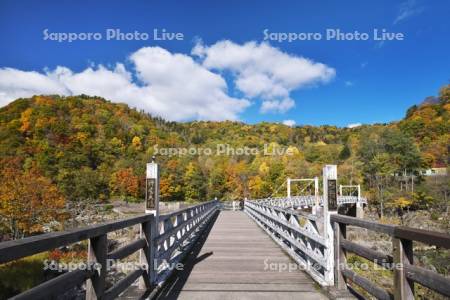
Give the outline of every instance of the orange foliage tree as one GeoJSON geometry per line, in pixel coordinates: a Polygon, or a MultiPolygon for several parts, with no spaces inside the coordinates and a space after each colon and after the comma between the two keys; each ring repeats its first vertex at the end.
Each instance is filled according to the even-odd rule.
{"type": "Polygon", "coordinates": [[[35,233],[43,231],[43,226],[53,221],[63,221],[65,214],[65,200],[54,184],[47,178],[41,175],[35,167],[29,169],[23,172],[20,166],[20,162],[17,158],[8,161],[4,159],[1,163],[0,179],[2,183],[0,186],[0,216],[2,224],[7,229],[14,239],[35,233]]]}
{"type": "Polygon", "coordinates": [[[113,194],[120,197],[128,202],[130,197],[135,198],[138,196],[139,179],[133,172],[133,168],[127,168],[121,169],[112,174],[110,182],[110,188],[113,194]]]}

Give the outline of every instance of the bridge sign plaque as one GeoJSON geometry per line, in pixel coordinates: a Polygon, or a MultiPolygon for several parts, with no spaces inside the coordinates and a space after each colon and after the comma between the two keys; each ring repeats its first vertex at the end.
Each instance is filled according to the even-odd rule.
{"type": "Polygon", "coordinates": [[[328,179],[328,205],[330,210],[337,210],[337,184],[335,179],[328,179]]]}
{"type": "Polygon", "coordinates": [[[329,211],[327,210],[336,211],[337,209],[337,165],[325,165],[323,169],[323,180],[324,202],[324,211],[329,211]]]}
{"type": "Polygon", "coordinates": [[[158,211],[159,201],[159,172],[158,165],[153,161],[147,164],[146,169],[146,203],[145,205],[146,213],[153,213],[158,211]]]}
{"type": "Polygon", "coordinates": [[[146,209],[149,210],[154,210],[156,207],[155,199],[156,197],[156,179],[154,178],[147,178],[146,188],[147,186],[146,195],[146,209]]]}

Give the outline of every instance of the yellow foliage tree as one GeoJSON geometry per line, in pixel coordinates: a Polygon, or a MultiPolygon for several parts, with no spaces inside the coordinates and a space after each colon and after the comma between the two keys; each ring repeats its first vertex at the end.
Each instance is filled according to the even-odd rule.
{"type": "Polygon", "coordinates": [[[263,176],[267,175],[269,171],[269,167],[266,162],[262,162],[260,166],[259,167],[259,173],[262,177],[263,176]]]}
{"type": "Polygon", "coordinates": [[[400,197],[396,199],[393,203],[395,207],[404,208],[408,207],[412,205],[412,201],[411,200],[404,197],[400,197]]]}
{"type": "Polygon", "coordinates": [[[27,108],[26,110],[21,113],[21,117],[20,120],[22,124],[20,128],[20,131],[24,133],[25,132],[27,132],[30,128],[30,120],[32,113],[33,112],[31,108],[27,108]]]}
{"type": "Polygon", "coordinates": [[[246,165],[244,161],[243,161],[228,165],[225,170],[225,183],[228,190],[231,191],[229,196],[232,199],[241,199],[247,196],[247,179],[248,177],[246,165]]]}
{"type": "Polygon", "coordinates": [[[136,136],[134,136],[132,140],[132,144],[135,149],[140,150],[142,146],[141,140],[140,137],[136,136]]]}
{"type": "Polygon", "coordinates": [[[260,198],[264,196],[263,190],[264,182],[260,176],[258,175],[250,177],[249,182],[249,189],[251,193],[252,196],[256,198],[260,198]]]}

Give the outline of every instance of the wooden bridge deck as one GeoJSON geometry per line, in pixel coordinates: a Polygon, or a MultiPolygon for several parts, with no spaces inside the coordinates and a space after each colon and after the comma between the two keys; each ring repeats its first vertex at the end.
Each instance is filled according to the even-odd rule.
{"type": "Polygon", "coordinates": [[[200,242],[198,247],[186,262],[184,270],[172,278],[159,295],[158,299],[291,299],[295,298],[308,299],[327,299],[309,276],[299,270],[287,271],[267,270],[267,263],[293,263],[288,257],[257,224],[241,211],[221,211],[211,228],[206,231],[200,242]]]}

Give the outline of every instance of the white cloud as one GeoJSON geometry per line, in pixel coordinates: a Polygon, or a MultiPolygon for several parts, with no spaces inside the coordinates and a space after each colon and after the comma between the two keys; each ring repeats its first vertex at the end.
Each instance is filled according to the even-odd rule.
{"type": "Polygon", "coordinates": [[[283,98],[285,99],[277,100],[264,100],[262,103],[260,110],[263,113],[274,112],[283,113],[295,106],[295,102],[290,98],[283,98]]]}
{"type": "Polygon", "coordinates": [[[230,70],[235,77],[235,86],[249,98],[259,98],[263,100],[261,108],[261,112],[284,112],[295,106],[295,102],[289,97],[291,91],[304,87],[327,82],[335,76],[335,70],[322,63],[317,63],[309,59],[288,54],[266,43],[249,42],[241,45],[225,40],[216,43],[208,47],[198,42],[191,53],[199,57],[206,68],[216,70],[230,70]]]}
{"type": "MultiPolygon", "coordinates": [[[[223,77],[206,69],[193,60],[190,56],[181,54],[173,54],[161,48],[157,47],[152,48],[142,48],[130,56],[131,60],[135,65],[138,78],[150,87],[151,94],[154,98],[154,110],[159,111],[164,116],[179,115],[188,114],[199,119],[211,119],[215,120],[232,119],[236,119],[238,114],[251,104],[248,100],[230,97],[227,93],[227,85],[223,77]]],[[[185,119],[180,116],[174,119],[185,119]]]]}
{"type": "Polygon", "coordinates": [[[91,64],[84,71],[76,72],[64,66],[42,72],[20,70],[9,68],[0,68],[0,105],[4,105],[20,97],[27,97],[43,94],[73,95],[84,94],[103,97],[114,102],[122,102],[170,120],[180,121],[189,120],[237,120],[239,116],[251,103],[249,99],[261,99],[260,111],[264,113],[271,112],[283,113],[294,107],[296,102],[289,96],[293,90],[326,82],[335,77],[335,70],[323,64],[314,62],[305,58],[287,54],[265,43],[250,42],[240,45],[227,41],[220,41],[207,48],[199,43],[192,50],[192,55],[172,53],[160,47],[144,47],[131,54],[129,60],[133,66],[127,69],[123,63],[118,63],[113,67],[91,64]],[[230,93],[222,71],[229,71],[236,90],[242,92],[243,96],[235,96],[230,93]],[[200,57],[199,61],[194,60],[193,56],[200,57]]]}
{"type": "Polygon", "coordinates": [[[354,82],[350,81],[346,81],[344,82],[345,86],[350,87],[354,85],[354,82]]]}
{"type": "Polygon", "coordinates": [[[293,120],[285,120],[281,123],[287,126],[292,127],[296,125],[296,122],[293,120]]]}
{"type": "Polygon", "coordinates": [[[36,94],[61,94],[65,95],[69,92],[67,90],[62,84],[43,74],[32,71],[28,72],[10,68],[2,68],[0,71],[0,105],[3,106],[15,99],[22,97],[27,97],[36,94]]]}
{"type": "Polygon", "coordinates": [[[423,12],[424,8],[422,7],[417,6],[417,4],[416,0],[408,0],[400,4],[400,7],[399,12],[396,17],[393,23],[394,25],[411,17],[419,14],[423,12]]]}
{"type": "Polygon", "coordinates": [[[363,125],[361,124],[363,123],[352,123],[350,124],[349,125],[348,123],[347,128],[355,128],[363,125]]]}
{"type": "Polygon", "coordinates": [[[187,120],[194,119],[213,120],[238,119],[238,114],[251,104],[248,100],[230,97],[227,93],[227,86],[225,81],[221,76],[206,69],[194,61],[190,56],[181,54],[172,54],[166,50],[158,47],[146,47],[138,50],[129,57],[134,66],[137,76],[142,84],[138,85],[132,81],[132,74],[126,70],[123,64],[116,64],[115,69],[109,69],[101,65],[97,67],[90,67],[79,73],[75,73],[68,68],[59,66],[54,70],[44,73],[28,72],[7,68],[0,69],[0,104],[4,105],[19,97],[27,97],[37,94],[50,94],[71,95],[84,94],[100,96],[116,102],[125,102],[130,105],[170,120],[187,120]]]}

